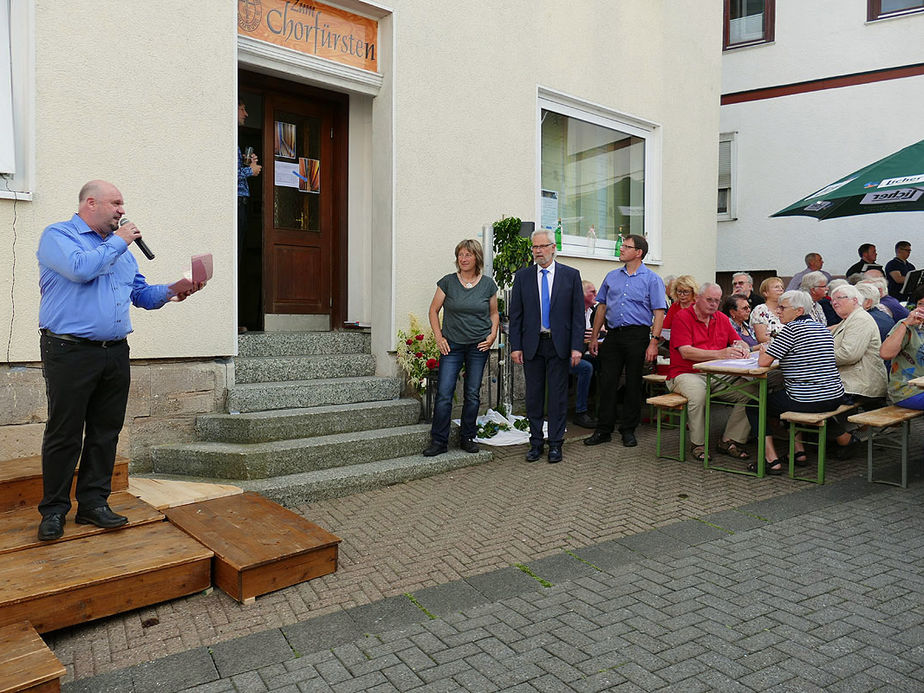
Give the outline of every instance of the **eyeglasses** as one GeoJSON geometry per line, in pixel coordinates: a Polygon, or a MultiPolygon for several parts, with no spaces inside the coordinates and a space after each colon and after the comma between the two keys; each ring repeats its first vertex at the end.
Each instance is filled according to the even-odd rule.
{"type": "Polygon", "coordinates": [[[638,249],[634,246],[631,246],[624,244],[621,247],[621,249],[638,249]]]}
{"type": "Polygon", "coordinates": [[[536,245],[532,245],[532,250],[535,251],[541,250],[545,248],[551,247],[555,245],[555,243],[546,243],[548,244],[536,245]]]}
{"type": "Polygon", "coordinates": [[[676,289],[675,292],[679,295],[688,295],[693,293],[692,290],[688,289],[676,289]]]}

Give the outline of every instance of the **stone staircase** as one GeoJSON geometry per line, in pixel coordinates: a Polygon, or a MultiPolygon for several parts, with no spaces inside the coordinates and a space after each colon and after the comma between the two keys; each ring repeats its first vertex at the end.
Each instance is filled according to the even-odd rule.
{"type": "Polygon", "coordinates": [[[230,481],[287,505],[335,497],[489,461],[492,453],[468,454],[454,448],[444,455],[425,459],[420,453],[429,441],[429,425],[420,423],[420,403],[414,399],[400,399],[400,380],[376,375],[369,334],[354,332],[305,333],[248,333],[239,336],[239,355],[235,360],[235,386],[228,391],[227,413],[203,415],[197,418],[197,442],[156,447],[152,450],[154,474],[230,481]]]}

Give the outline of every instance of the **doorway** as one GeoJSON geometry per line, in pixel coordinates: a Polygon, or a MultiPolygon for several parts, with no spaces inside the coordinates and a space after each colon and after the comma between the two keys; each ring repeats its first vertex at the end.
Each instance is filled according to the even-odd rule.
{"type": "Polygon", "coordinates": [[[243,71],[239,72],[239,93],[251,116],[239,132],[239,143],[243,151],[251,145],[263,166],[262,174],[250,179],[251,199],[242,255],[239,260],[239,324],[250,330],[328,330],[342,327],[346,312],[346,259],[348,96],[243,71]]]}

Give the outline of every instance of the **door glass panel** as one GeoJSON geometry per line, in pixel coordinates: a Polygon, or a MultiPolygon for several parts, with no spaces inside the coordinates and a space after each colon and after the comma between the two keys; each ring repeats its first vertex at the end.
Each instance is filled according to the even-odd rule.
{"type": "Polygon", "coordinates": [[[321,122],[319,118],[303,116],[277,109],[274,113],[274,160],[275,164],[274,207],[274,227],[320,233],[320,195],[326,192],[320,189],[320,173],[321,159],[320,132],[321,122]]]}

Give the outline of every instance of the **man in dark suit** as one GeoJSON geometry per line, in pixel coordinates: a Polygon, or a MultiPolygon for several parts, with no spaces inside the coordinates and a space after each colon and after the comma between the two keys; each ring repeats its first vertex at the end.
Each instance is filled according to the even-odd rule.
{"type": "Polygon", "coordinates": [[[566,421],[569,369],[580,361],[582,355],[585,319],[582,282],[579,271],[555,261],[555,244],[552,236],[547,230],[537,230],[531,235],[534,264],[517,272],[514,279],[509,307],[511,356],[513,362],[524,366],[527,416],[530,422],[530,449],[526,456],[527,461],[537,461],[543,453],[543,414],[548,390],[548,416],[549,464],[562,461],[562,446],[566,421]]]}

